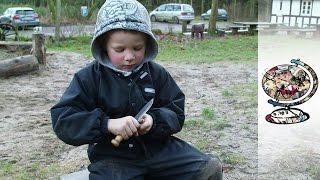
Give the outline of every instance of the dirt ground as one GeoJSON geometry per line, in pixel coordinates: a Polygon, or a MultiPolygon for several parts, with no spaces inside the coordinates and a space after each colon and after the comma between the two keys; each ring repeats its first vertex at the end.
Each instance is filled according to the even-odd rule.
{"type": "MultiPolygon", "coordinates": [[[[222,62],[200,65],[180,64],[174,63],[159,63],[167,68],[186,95],[186,127],[178,136],[195,145],[205,152],[218,154],[224,162],[224,179],[257,179],[258,173],[258,166],[257,91],[256,87],[257,81],[257,62],[238,63],[222,62]],[[187,119],[202,118],[204,108],[209,108],[214,113],[214,117],[210,120],[213,126],[192,126],[192,121],[187,119]],[[223,127],[215,126],[221,121],[225,123],[223,127]]],[[[67,52],[62,53],[52,52],[47,57],[48,64],[45,70],[7,79],[0,79],[0,166],[5,167],[0,169],[0,175],[6,179],[14,179],[36,177],[40,179],[58,179],[60,175],[84,169],[89,164],[86,153],[86,146],[74,147],[65,144],[56,137],[52,130],[49,110],[59,99],[72,78],[74,73],[89,62],[83,55],[67,52]]]]}

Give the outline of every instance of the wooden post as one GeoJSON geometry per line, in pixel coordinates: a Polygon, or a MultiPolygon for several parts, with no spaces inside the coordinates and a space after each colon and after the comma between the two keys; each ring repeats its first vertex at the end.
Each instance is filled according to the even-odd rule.
{"type": "Polygon", "coordinates": [[[186,20],[182,20],[182,33],[186,32],[187,30],[187,21],[186,20]]]}
{"type": "Polygon", "coordinates": [[[55,37],[58,42],[60,41],[60,33],[61,17],[61,0],[56,0],[56,26],[55,33],[55,37]]]}
{"type": "Polygon", "coordinates": [[[41,67],[45,67],[46,63],[46,59],[45,44],[45,38],[44,34],[40,33],[35,33],[32,35],[33,45],[33,54],[35,58],[40,65],[41,67]]]}

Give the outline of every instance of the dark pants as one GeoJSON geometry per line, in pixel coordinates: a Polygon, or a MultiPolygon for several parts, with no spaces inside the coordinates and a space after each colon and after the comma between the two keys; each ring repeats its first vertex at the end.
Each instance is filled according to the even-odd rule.
{"type": "Polygon", "coordinates": [[[109,159],[103,160],[90,164],[88,168],[90,172],[89,178],[92,180],[118,180],[137,179],[168,180],[208,180],[206,179],[214,180],[218,180],[222,179],[222,168],[220,160],[216,157],[204,154],[182,140],[172,137],[164,149],[150,158],[143,160],[136,161],[121,159],[109,159]]]}

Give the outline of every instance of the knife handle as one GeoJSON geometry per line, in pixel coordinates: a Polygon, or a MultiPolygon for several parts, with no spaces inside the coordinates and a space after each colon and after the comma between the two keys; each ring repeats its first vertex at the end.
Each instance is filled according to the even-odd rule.
{"type": "Polygon", "coordinates": [[[112,138],[111,143],[116,147],[117,147],[121,144],[120,143],[123,139],[124,138],[120,135],[117,135],[113,140],[112,138]]]}

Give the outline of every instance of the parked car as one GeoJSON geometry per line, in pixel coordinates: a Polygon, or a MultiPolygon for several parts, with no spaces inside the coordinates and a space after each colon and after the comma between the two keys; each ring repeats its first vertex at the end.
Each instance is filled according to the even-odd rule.
{"type": "Polygon", "coordinates": [[[150,15],[151,21],[155,22],[156,21],[172,21],[175,23],[179,24],[182,20],[187,21],[187,23],[190,23],[195,18],[194,15],[194,10],[191,5],[185,4],[181,4],[171,3],[169,4],[165,4],[161,5],[150,13],[150,15]]]}
{"type": "MultiPolygon", "coordinates": [[[[228,19],[228,14],[226,10],[224,9],[218,9],[218,13],[217,20],[222,20],[227,21],[228,19]]],[[[205,13],[201,14],[201,19],[204,20],[208,20],[210,17],[211,13],[211,9],[210,9],[205,13]]]]}
{"type": "Polygon", "coordinates": [[[40,25],[39,16],[32,8],[26,7],[13,7],[5,10],[5,12],[0,17],[0,22],[3,23],[8,23],[16,27],[33,27],[38,26],[40,25]]]}

